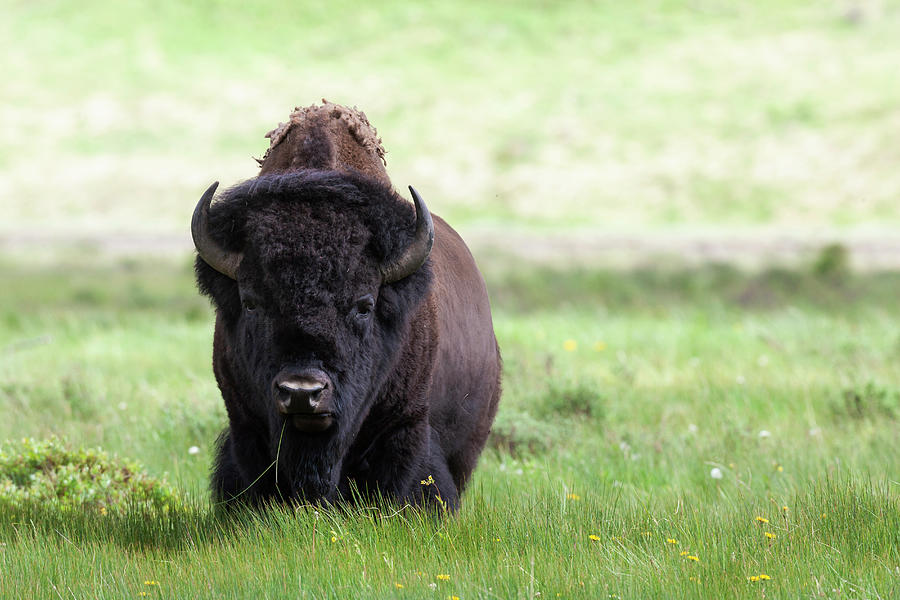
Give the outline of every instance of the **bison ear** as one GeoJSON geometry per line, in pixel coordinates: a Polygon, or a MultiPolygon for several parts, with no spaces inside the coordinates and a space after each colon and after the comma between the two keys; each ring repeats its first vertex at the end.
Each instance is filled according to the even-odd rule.
{"type": "Polygon", "coordinates": [[[196,206],[192,217],[191,228],[193,240],[199,256],[212,268],[232,279],[236,279],[237,270],[243,256],[239,253],[231,252],[221,247],[211,236],[209,230],[209,210],[212,199],[219,182],[214,182],[205,192],[196,206]]]}
{"type": "Polygon", "coordinates": [[[432,248],[434,240],[434,228],[432,218],[426,205],[415,189],[411,185],[409,188],[415,205],[416,215],[416,228],[413,240],[395,260],[381,265],[382,282],[386,284],[398,281],[416,272],[425,262],[432,248]]]}

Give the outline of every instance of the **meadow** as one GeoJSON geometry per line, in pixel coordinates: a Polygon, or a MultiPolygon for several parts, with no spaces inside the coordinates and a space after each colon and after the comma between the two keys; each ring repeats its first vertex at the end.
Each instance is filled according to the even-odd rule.
{"type": "Polygon", "coordinates": [[[893,73],[900,56],[896,33],[900,17],[897,0],[815,2],[682,0],[465,3],[449,5],[388,0],[365,7],[343,0],[328,3],[201,0],[189,3],[128,0],[116,3],[6,0],[0,31],[0,65],[6,77],[0,107],[0,197],[4,215],[0,232],[9,235],[26,228],[56,235],[118,232],[184,235],[191,203],[213,180],[232,182],[251,176],[268,143],[262,135],[287,118],[292,107],[326,99],[363,108],[384,139],[390,176],[400,187],[415,184],[434,210],[459,227],[608,232],[759,226],[790,230],[881,229],[900,224],[897,134],[900,87],[893,73]]]}
{"type": "Polygon", "coordinates": [[[17,297],[2,299],[2,438],[62,436],[74,445],[98,446],[137,460],[187,495],[186,505],[163,515],[7,509],[0,522],[0,587],[11,597],[138,597],[335,597],[484,598],[557,597],[891,597],[900,590],[900,455],[897,451],[900,413],[900,323],[895,299],[900,286],[898,274],[779,269],[752,275],[720,266],[659,273],[537,271],[492,282],[496,327],[505,358],[505,394],[495,430],[458,515],[444,519],[380,503],[349,511],[304,507],[222,519],[211,510],[204,488],[213,444],[226,419],[210,369],[211,311],[193,292],[189,263],[121,260],[86,269],[61,259],[40,270],[3,263],[3,277],[16,281],[17,297]]]}
{"type": "Polygon", "coordinates": [[[0,123],[0,459],[23,439],[59,438],[72,449],[102,447],[176,489],[180,501],[164,512],[87,503],[85,509],[0,504],[0,598],[435,598],[890,598],[900,596],[900,264],[894,253],[900,219],[899,5],[896,1],[824,2],[746,2],[643,0],[632,2],[353,3],[117,2],[5,1],[0,22],[0,68],[5,74],[0,123]],[[351,509],[301,506],[223,517],[210,504],[206,484],[216,438],[227,421],[211,369],[212,309],[194,290],[188,222],[197,197],[213,179],[227,184],[252,176],[268,131],[294,107],[323,97],[365,109],[387,146],[388,172],[399,189],[410,183],[471,242],[489,287],[504,364],[504,395],[492,434],[458,514],[442,517],[378,501],[351,509]],[[683,250],[722,243],[745,238],[727,262],[683,250]],[[753,240],[796,241],[789,257],[753,240]],[[612,251],[595,251],[607,239],[618,240],[612,251]]]}

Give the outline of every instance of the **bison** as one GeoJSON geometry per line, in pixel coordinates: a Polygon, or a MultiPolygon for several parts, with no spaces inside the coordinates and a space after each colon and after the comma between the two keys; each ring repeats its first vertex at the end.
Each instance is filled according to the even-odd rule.
{"type": "Polygon", "coordinates": [[[465,243],[445,221],[430,214],[422,198],[410,187],[414,206],[395,192],[385,171],[381,141],[362,112],[322,101],[323,105],[296,109],[289,121],[268,134],[271,142],[258,176],[224,191],[212,204],[217,184],[210,186],[196,206],[191,229],[197,252],[195,268],[199,290],[210,298],[216,310],[212,366],[227,410],[228,426],[220,437],[210,485],[215,502],[258,506],[273,502],[344,502],[378,495],[400,502],[455,509],[487,439],[500,397],[501,362],[484,281],[465,243]]]}

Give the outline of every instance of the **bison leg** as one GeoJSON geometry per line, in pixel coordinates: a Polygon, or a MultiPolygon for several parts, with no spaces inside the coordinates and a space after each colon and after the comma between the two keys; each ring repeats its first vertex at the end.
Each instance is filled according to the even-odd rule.
{"type": "Polygon", "coordinates": [[[368,444],[352,449],[342,477],[341,494],[346,498],[352,497],[352,487],[365,496],[376,493],[401,502],[455,510],[459,503],[459,492],[441,450],[436,434],[426,421],[419,421],[412,425],[408,424],[383,433],[374,441],[364,441],[368,444]]]}
{"type": "Polygon", "coordinates": [[[232,453],[232,445],[229,434],[225,433],[220,438],[217,454],[211,479],[211,488],[215,504],[228,503],[237,498],[245,486],[232,453]]]}
{"type": "Polygon", "coordinates": [[[421,478],[413,481],[413,488],[418,487],[420,491],[413,492],[412,496],[422,501],[428,507],[439,507],[453,512],[459,507],[459,493],[450,472],[445,459],[438,449],[432,451],[421,478]]]}
{"type": "Polygon", "coordinates": [[[252,440],[244,440],[251,443],[241,445],[238,449],[233,438],[234,432],[229,429],[221,436],[211,480],[211,486],[214,502],[225,505],[258,505],[276,493],[271,477],[266,477],[266,461],[252,440]],[[263,475],[248,479],[241,471],[249,471],[263,475]],[[235,455],[240,455],[243,460],[239,463],[235,455]]]}
{"type": "Polygon", "coordinates": [[[424,456],[418,461],[408,463],[407,484],[404,496],[413,503],[455,511],[459,505],[459,492],[442,451],[436,432],[429,425],[425,430],[425,437],[422,449],[424,456]]]}

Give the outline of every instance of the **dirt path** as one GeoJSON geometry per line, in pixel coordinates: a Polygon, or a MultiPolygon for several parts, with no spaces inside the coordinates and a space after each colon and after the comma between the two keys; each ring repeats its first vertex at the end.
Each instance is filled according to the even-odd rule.
{"type": "MultiPolygon", "coordinates": [[[[862,269],[900,269],[900,232],[807,234],[781,231],[754,231],[750,230],[713,232],[592,233],[588,232],[541,234],[477,230],[463,233],[476,257],[503,256],[518,258],[531,263],[627,266],[657,262],[675,264],[693,264],[707,262],[723,262],[752,267],[763,264],[795,264],[813,259],[821,248],[832,243],[841,243],[848,249],[853,265],[862,269]]],[[[73,249],[108,255],[165,256],[171,257],[190,253],[193,249],[189,234],[121,234],[93,235],[73,233],[49,234],[38,232],[0,233],[0,253],[27,254],[31,252],[63,253],[73,249]]]]}

